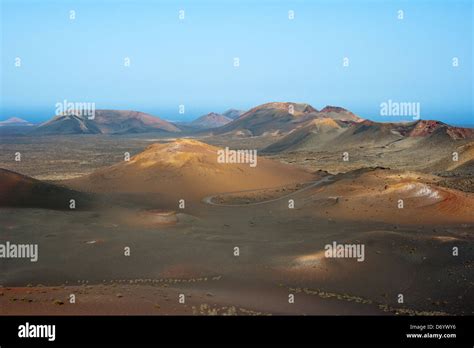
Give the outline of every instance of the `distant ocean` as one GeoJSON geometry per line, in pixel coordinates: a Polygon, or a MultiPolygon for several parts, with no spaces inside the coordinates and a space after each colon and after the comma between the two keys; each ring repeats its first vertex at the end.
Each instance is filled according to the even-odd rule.
{"type": "MultiPolygon", "coordinates": [[[[109,106],[101,106],[97,109],[127,109],[144,112],[161,118],[168,121],[177,122],[186,122],[191,121],[201,116],[211,112],[222,113],[231,108],[239,109],[239,105],[226,107],[199,107],[185,106],[185,110],[184,114],[179,114],[179,106],[174,107],[156,108],[147,108],[149,107],[137,108],[133,107],[129,108],[109,106]]],[[[13,108],[12,107],[0,109],[0,121],[5,120],[11,117],[18,117],[33,123],[40,123],[50,119],[54,116],[55,112],[54,106],[50,107],[24,108],[23,107],[13,108]]],[[[428,112],[422,112],[421,119],[437,120],[454,126],[474,128],[474,114],[465,112],[454,113],[453,115],[449,115],[452,111],[444,113],[442,117],[429,116],[435,114],[440,114],[441,112],[432,113],[428,112]]],[[[351,111],[361,117],[379,122],[408,122],[413,121],[410,117],[379,116],[377,111],[372,110],[365,113],[352,109],[351,111]]],[[[249,109],[247,108],[240,108],[243,110],[249,109]]]]}

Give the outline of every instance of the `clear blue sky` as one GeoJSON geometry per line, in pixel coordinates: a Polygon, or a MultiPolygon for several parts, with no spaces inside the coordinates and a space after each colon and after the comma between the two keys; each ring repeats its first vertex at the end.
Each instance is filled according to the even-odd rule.
{"type": "Polygon", "coordinates": [[[152,113],[165,119],[184,120],[212,111],[221,112],[231,107],[245,109],[270,101],[288,101],[307,102],[320,109],[328,104],[345,107],[362,116],[379,120],[380,103],[388,100],[421,103],[421,118],[437,119],[454,124],[473,124],[473,17],[472,2],[468,0],[424,1],[246,1],[154,1],[56,0],[2,0],[2,45],[1,64],[2,100],[0,119],[17,116],[35,121],[52,117],[55,103],[65,100],[96,103],[97,108],[133,109],[152,113]],[[178,104],[186,105],[186,115],[178,115],[178,104]],[[123,67],[124,57],[131,57],[131,67],[123,67]],[[21,68],[14,67],[15,57],[23,59],[21,68]],[[233,58],[240,57],[240,68],[233,68],[233,58]],[[459,67],[452,68],[452,57],[459,57],[459,67]],[[185,20],[178,20],[179,9],[185,9],[185,20]],[[343,56],[350,58],[349,67],[342,67],[343,56]],[[295,20],[288,20],[288,10],[295,10],[295,20]],[[76,20],[69,20],[69,10],[76,11],[76,20]],[[399,9],[404,11],[404,20],[396,19],[399,9]]]}

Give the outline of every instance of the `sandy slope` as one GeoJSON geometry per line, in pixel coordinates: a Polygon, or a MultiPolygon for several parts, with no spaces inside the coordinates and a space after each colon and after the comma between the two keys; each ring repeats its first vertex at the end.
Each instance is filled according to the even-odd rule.
{"type": "Polygon", "coordinates": [[[441,187],[436,184],[439,179],[435,176],[403,171],[395,171],[383,169],[375,170],[361,170],[339,176],[339,180],[315,192],[308,200],[312,200],[312,207],[318,207],[315,213],[336,219],[359,220],[357,221],[372,220],[400,224],[425,224],[464,223],[470,224],[474,223],[474,194],[441,187]],[[399,200],[403,200],[403,208],[398,208],[399,200]]]}
{"type": "Polygon", "coordinates": [[[205,196],[214,193],[238,191],[274,187],[310,181],[314,175],[297,168],[259,157],[255,168],[246,163],[218,163],[217,158],[219,148],[194,140],[181,139],[171,143],[161,144],[153,144],[141,153],[133,157],[127,162],[123,162],[107,168],[99,170],[90,175],[81,178],[64,181],[68,186],[81,190],[97,192],[153,192],[176,198],[200,199],[205,196]]]}

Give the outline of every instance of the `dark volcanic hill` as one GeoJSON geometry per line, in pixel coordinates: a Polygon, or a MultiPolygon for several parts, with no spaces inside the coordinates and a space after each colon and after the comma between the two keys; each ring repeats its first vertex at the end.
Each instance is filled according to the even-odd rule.
{"type": "Polygon", "coordinates": [[[91,199],[89,195],[66,188],[37,180],[5,169],[0,168],[0,207],[29,207],[64,210],[69,209],[70,200],[74,199],[76,203],[76,209],[81,210],[91,206],[91,199]]]}
{"type": "Polygon", "coordinates": [[[158,131],[169,132],[179,132],[180,130],[172,124],[157,117],[142,112],[118,110],[96,110],[94,119],[89,119],[85,116],[73,115],[59,115],[35,128],[31,134],[38,135],[56,135],[79,134],[118,134],[141,133],[158,131]]]}
{"type": "Polygon", "coordinates": [[[221,114],[227,117],[232,119],[236,119],[240,117],[241,115],[245,113],[245,111],[241,110],[239,110],[231,108],[223,113],[221,114]]]}
{"type": "Polygon", "coordinates": [[[7,135],[21,135],[28,134],[32,130],[35,125],[27,121],[17,117],[12,117],[8,119],[0,122],[0,136],[7,135]]]}
{"type": "Polygon", "coordinates": [[[195,120],[190,123],[190,126],[197,128],[203,129],[207,129],[220,127],[229,123],[232,122],[232,119],[223,115],[212,112],[210,113],[202,116],[195,120]]]}
{"type": "Polygon", "coordinates": [[[303,103],[281,102],[274,102],[258,106],[246,112],[232,122],[216,130],[214,134],[221,134],[230,133],[251,136],[256,136],[268,134],[287,134],[307,125],[313,120],[318,119],[328,119],[347,122],[360,122],[364,120],[342,107],[327,106],[320,111],[308,104],[303,103]]]}
{"type": "Polygon", "coordinates": [[[244,133],[253,136],[257,136],[269,133],[286,133],[302,125],[302,123],[312,118],[317,117],[317,110],[308,104],[284,102],[275,102],[261,105],[254,108],[241,115],[239,118],[224,126],[216,130],[216,134],[221,134],[230,132],[235,133],[244,133]]]}
{"type": "Polygon", "coordinates": [[[268,153],[275,153],[283,151],[297,151],[302,150],[306,151],[317,150],[345,149],[371,147],[385,147],[395,143],[407,144],[411,147],[416,143],[416,150],[455,144],[457,140],[465,141],[474,140],[474,129],[454,127],[438,121],[423,120],[407,123],[384,123],[365,120],[357,122],[335,120],[327,118],[321,118],[307,124],[294,132],[287,135],[263,150],[268,153]]]}
{"type": "Polygon", "coordinates": [[[409,128],[410,129],[409,134],[411,136],[428,136],[447,137],[454,140],[467,139],[474,138],[474,129],[470,128],[454,127],[439,121],[427,120],[420,120],[411,124],[409,128]]]}
{"type": "Polygon", "coordinates": [[[23,119],[16,117],[12,117],[8,119],[3,121],[0,121],[0,127],[9,126],[13,126],[17,127],[22,126],[32,126],[33,124],[23,119]]]}
{"type": "Polygon", "coordinates": [[[300,150],[314,150],[318,148],[345,131],[349,124],[328,118],[318,118],[308,122],[308,123],[303,126],[290,133],[278,141],[265,148],[263,152],[270,153],[276,153],[285,151],[300,150]]]}
{"type": "Polygon", "coordinates": [[[55,117],[51,120],[38,126],[29,134],[40,135],[58,135],[81,134],[98,134],[102,133],[96,123],[84,117],[73,115],[60,115],[55,117]]]}
{"type": "Polygon", "coordinates": [[[347,148],[350,147],[384,146],[399,140],[403,138],[403,133],[406,132],[404,124],[390,123],[382,123],[365,120],[364,121],[350,124],[350,126],[336,138],[332,140],[331,146],[336,145],[340,145],[347,148]]]}
{"type": "Polygon", "coordinates": [[[318,117],[331,118],[331,119],[340,120],[352,121],[359,122],[363,120],[359,117],[351,112],[341,107],[331,106],[326,106],[319,112],[318,117]]]}

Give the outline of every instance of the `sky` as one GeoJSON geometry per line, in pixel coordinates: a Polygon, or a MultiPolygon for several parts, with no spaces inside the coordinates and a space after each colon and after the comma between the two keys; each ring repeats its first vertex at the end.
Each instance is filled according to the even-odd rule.
{"type": "Polygon", "coordinates": [[[15,116],[38,122],[53,117],[56,103],[65,101],[95,103],[97,109],[124,109],[148,112],[167,120],[186,121],[212,111],[222,112],[229,108],[246,109],[271,101],[307,102],[319,110],[329,104],[344,107],[363,117],[383,121],[398,121],[396,116],[380,116],[381,104],[388,101],[419,103],[422,119],[437,119],[454,125],[474,125],[473,98],[473,17],[472,0],[424,1],[420,0],[398,1],[355,0],[297,1],[203,0],[181,1],[138,0],[130,1],[92,0],[1,0],[1,91],[0,120],[15,116]],[[179,114],[179,105],[185,105],[185,114],[179,114]],[[294,11],[294,19],[289,19],[289,11],[294,11]],[[184,10],[184,19],[179,18],[180,10],[184,10]],[[346,56],[350,65],[342,66],[346,56]],[[239,67],[234,66],[235,58],[239,59],[239,67]],[[71,11],[75,11],[75,19],[70,19],[71,11]],[[131,66],[124,65],[127,56],[131,66]],[[21,58],[21,67],[14,65],[21,58]],[[455,56],[459,64],[453,67],[455,56]]]}

